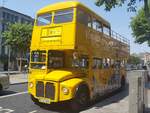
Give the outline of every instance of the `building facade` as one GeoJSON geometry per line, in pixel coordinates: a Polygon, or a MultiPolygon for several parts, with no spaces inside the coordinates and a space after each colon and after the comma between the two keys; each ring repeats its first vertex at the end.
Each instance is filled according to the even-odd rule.
{"type": "MultiPolygon", "coordinates": [[[[34,19],[29,16],[18,12],[4,7],[0,7],[0,56],[3,55],[8,55],[8,47],[3,45],[4,41],[3,37],[2,36],[2,31],[3,33],[6,29],[7,31],[8,25],[8,23],[18,23],[16,22],[21,23],[29,23],[33,24],[34,20],[34,19]]],[[[0,71],[1,69],[2,71],[1,67],[2,68],[4,64],[2,63],[0,63],[0,71]]]]}
{"type": "Polygon", "coordinates": [[[150,53],[148,52],[143,52],[145,53],[140,53],[139,56],[143,62],[143,64],[149,63],[150,61],[150,53]]]}

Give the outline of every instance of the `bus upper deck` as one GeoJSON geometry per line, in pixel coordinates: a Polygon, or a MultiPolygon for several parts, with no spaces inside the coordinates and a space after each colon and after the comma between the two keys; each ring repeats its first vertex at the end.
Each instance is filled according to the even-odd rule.
{"type": "Polygon", "coordinates": [[[81,3],[73,1],[69,1],[67,2],[62,2],[47,6],[42,9],[38,11],[37,16],[35,23],[32,40],[31,47],[32,50],[38,50],[36,49],[44,50],[49,48],[52,49],[63,49],[61,50],[68,49],[73,49],[80,48],[79,46],[88,44],[92,41],[93,44],[100,46],[105,45],[105,47],[108,46],[108,49],[113,47],[114,48],[122,48],[122,52],[128,53],[129,51],[129,41],[118,34],[112,31],[109,22],[108,22],[101,17],[99,16],[83,5],[81,3]],[[81,44],[83,43],[88,43],[86,44],[81,44]]]}

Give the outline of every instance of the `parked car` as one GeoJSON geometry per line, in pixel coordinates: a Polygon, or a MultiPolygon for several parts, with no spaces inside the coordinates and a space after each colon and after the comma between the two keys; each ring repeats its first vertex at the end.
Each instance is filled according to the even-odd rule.
{"type": "Polygon", "coordinates": [[[0,74],[0,91],[5,89],[9,88],[9,76],[5,74],[0,74]]]}

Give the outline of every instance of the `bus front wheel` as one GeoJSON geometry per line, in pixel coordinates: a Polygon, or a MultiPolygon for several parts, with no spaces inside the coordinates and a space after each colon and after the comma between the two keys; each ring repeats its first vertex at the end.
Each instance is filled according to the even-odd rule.
{"type": "Polygon", "coordinates": [[[81,87],[79,87],[75,95],[74,99],[72,99],[71,104],[70,102],[71,108],[74,112],[75,111],[80,111],[86,107],[88,106],[90,99],[89,91],[87,87],[83,86],[81,87]]]}

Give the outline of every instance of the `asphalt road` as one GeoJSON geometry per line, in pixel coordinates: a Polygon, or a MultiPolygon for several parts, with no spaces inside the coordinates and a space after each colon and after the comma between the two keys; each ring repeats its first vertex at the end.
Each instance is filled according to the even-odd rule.
{"type": "MultiPolygon", "coordinates": [[[[65,107],[64,109],[65,106],[67,110],[67,107],[66,105],[60,107],[59,105],[55,105],[55,109],[52,108],[52,106],[49,106],[49,108],[42,108],[36,105],[31,101],[30,97],[27,92],[27,84],[19,84],[17,85],[11,85],[10,88],[4,91],[0,92],[0,113],[58,113],[62,112],[64,113],[65,111],[65,107]]],[[[69,111],[66,111],[66,113],[67,112],[69,111]]]]}
{"type": "MultiPolygon", "coordinates": [[[[72,111],[70,111],[68,105],[66,104],[62,104],[51,106],[46,107],[42,107],[42,108],[36,105],[31,101],[30,96],[27,92],[27,84],[19,84],[15,85],[11,85],[7,90],[0,92],[0,113],[72,113],[72,111]]],[[[81,112],[84,113],[121,113],[127,113],[128,109],[127,107],[128,105],[128,99],[127,101],[128,91],[126,90],[123,91],[113,96],[111,94],[110,98],[105,99],[103,98],[99,101],[92,103],[89,108],[86,109],[81,112]],[[120,109],[121,111],[120,111],[117,109],[115,109],[121,106],[123,106],[124,107],[120,109]],[[123,112],[122,112],[123,109],[125,111],[123,112]]]]}
{"type": "Polygon", "coordinates": [[[42,107],[42,108],[36,105],[31,101],[30,96],[29,94],[28,96],[27,89],[27,84],[18,84],[16,85],[11,85],[7,90],[0,92],[0,113],[72,113],[72,111],[70,111],[67,104],[62,104],[45,107],[42,107]]]}

